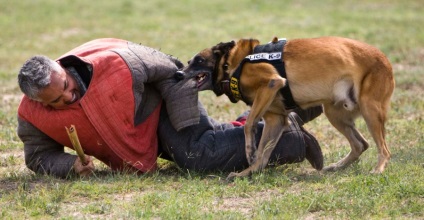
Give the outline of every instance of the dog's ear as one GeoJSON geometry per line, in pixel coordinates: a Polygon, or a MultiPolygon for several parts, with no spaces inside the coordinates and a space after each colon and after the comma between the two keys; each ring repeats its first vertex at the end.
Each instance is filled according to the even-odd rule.
{"type": "Polygon", "coordinates": [[[271,42],[273,43],[277,43],[279,39],[278,38],[276,35],[272,40],[271,42]]]}
{"type": "Polygon", "coordinates": [[[235,46],[235,41],[232,41],[228,42],[222,42],[211,48],[213,53],[216,57],[220,57],[222,56],[230,50],[235,46]]]}
{"type": "Polygon", "coordinates": [[[249,41],[247,41],[245,42],[249,43],[250,48],[250,52],[253,52],[253,49],[257,46],[258,46],[260,42],[258,41],[260,40],[256,39],[250,38],[249,41]]]}
{"type": "Polygon", "coordinates": [[[261,43],[260,42],[260,41],[256,39],[250,39],[250,41],[249,42],[253,52],[253,48],[254,48],[261,43]]]}

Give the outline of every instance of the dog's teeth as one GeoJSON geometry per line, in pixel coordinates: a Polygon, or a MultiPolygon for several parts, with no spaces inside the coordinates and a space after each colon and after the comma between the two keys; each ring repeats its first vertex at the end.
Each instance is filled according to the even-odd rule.
{"type": "Polygon", "coordinates": [[[199,75],[197,78],[198,82],[202,82],[205,78],[205,75],[199,75]]]}

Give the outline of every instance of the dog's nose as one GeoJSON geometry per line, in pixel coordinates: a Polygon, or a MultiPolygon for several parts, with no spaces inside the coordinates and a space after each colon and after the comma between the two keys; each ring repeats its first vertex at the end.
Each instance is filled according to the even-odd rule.
{"type": "Polygon", "coordinates": [[[176,71],[174,75],[175,79],[177,79],[179,81],[184,79],[185,75],[185,73],[181,70],[177,71],[176,71]]]}

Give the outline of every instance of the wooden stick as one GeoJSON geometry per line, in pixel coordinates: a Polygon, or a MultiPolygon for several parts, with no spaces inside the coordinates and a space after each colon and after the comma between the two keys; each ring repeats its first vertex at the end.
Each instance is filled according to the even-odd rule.
{"type": "Polygon", "coordinates": [[[77,154],[81,161],[84,166],[88,164],[88,163],[86,159],[82,148],[77,134],[77,131],[74,125],[71,125],[69,129],[65,126],[65,128],[73,146],[77,154]]]}

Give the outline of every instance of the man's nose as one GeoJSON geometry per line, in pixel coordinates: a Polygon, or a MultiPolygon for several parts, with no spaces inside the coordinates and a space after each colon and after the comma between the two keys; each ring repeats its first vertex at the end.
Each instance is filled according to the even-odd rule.
{"type": "Polygon", "coordinates": [[[70,103],[73,99],[73,92],[70,91],[63,94],[63,99],[64,103],[70,103]]]}

